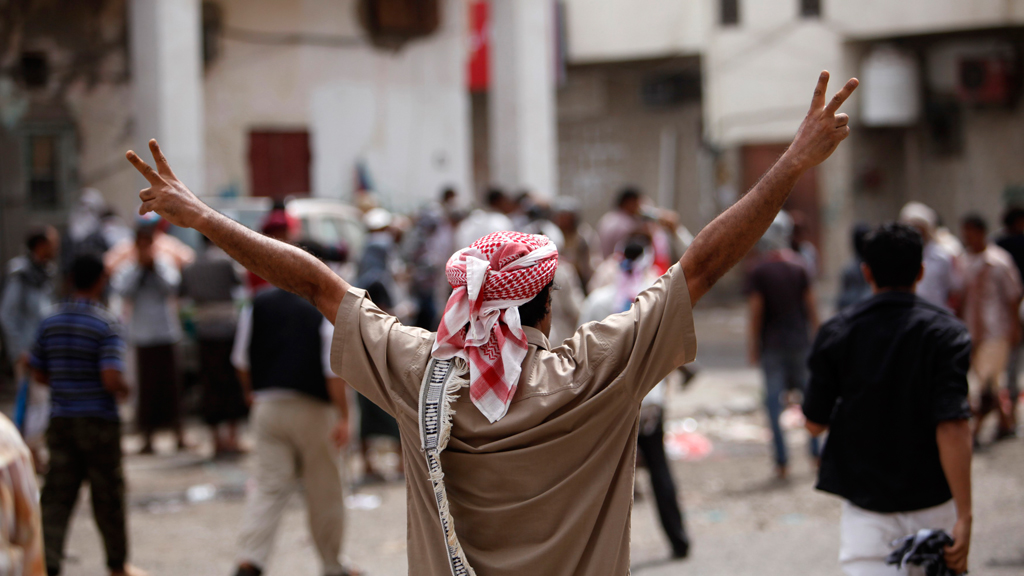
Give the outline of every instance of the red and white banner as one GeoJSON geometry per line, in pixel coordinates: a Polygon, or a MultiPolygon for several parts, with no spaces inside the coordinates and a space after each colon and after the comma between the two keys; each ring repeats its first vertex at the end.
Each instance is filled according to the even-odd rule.
{"type": "Polygon", "coordinates": [[[485,0],[473,0],[469,5],[470,42],[469,43],[468,75],[469,91],[474,92],[487,92],[489,85],[489,47],[490,41],[489,2],[485,0]]]}

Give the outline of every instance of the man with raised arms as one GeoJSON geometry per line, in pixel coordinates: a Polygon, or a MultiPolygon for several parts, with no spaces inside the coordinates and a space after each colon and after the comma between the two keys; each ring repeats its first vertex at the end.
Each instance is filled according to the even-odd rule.
{"type": "Polygon", "coordinates": [[[652,387],[678,366],[693,360],[697,351],[691,307],[756,243],[776,216],[800,176],[829,157],[849,132],[848,116],[837,112],[859,83],[853,78],[830,100],[826,102],[827,72],[821,73],[809,110],[789,148],[748,194],[703,229],[680,260],[651,287],[640,294],[630,310],[582,327],[559,347],[549,345],[549,297],[558,253],[547,238],[504,231],[487,236],[453,255],[445,272],[454,289],[437,334],[400,324],[319,261],[296,247],[261,236],[206,206],[177,179],[155,141],[150,141],[155,169],[131,151],[126,156],[152,185],[141,192],[141,213],[155,211],[175,225],[196,229],[257,275],[310,301],[335,325],[331,364],[338,376],[397,418],[401,433],[408,494],[408,559],[411,573],[431,576],[553,574],[568,576],[627,574],[629,569],[630,517],[640,402],[652,387]]]}

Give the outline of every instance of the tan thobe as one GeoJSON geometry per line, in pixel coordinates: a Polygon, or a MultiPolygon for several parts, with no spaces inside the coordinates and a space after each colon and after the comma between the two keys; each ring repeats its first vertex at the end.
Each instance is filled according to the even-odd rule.
{"type": "MultiPolygon", "coordinates": [[[[688,290],[682,270],[677,264],[638,298],[631,310],[584,326],[555,350],[539,330],[525,328],[530,346],[508,415],[492,425],[472,404],[464,388],[456,404],[451,440],[441,457],[454,524],[467,558],[479,576],[515,575],[602,576],[629,574],[630,524],[640,403],[646,393],[675,368],[695,359],[696,341],[688,290]]],[[[400,428],[408,496],[408,556],[410,575],[450,576],[443,533],[420,444],[418,425],[418,395],[435,337],[430,331],[404,326],[371,303],[362,290],[350,289],[339,307],[332,349],[332,369],[349,384],[396,417],[400,428]]]]}

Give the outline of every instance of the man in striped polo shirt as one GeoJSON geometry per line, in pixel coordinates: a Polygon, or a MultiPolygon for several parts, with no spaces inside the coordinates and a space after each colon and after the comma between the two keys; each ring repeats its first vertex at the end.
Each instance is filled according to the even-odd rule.
{"type": "Polygon", "coordinates": [[[140,571],[126,564],[127,548],[125,492],[117,401],[125,398],[129,392],[124,380],[124,344],[117,321],[99,302],[108,278],[102,261],[98,256],[82,255],[72,263],[71,276],[74,291],[71,298],[60,304],[52,315],[40,324],[30,361],[37,380],[51,387],[51,419],[47,437],[50,461],[41,500],[47,573],[52,576],[60,573],[68,524],[83,481],[89,482],[94,518],[103,538],[110,575],[140,575],[140,571]]]}

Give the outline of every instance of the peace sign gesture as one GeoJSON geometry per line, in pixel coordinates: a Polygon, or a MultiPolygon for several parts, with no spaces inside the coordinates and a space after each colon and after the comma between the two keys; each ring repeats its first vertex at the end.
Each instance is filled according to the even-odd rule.
{"type": "Polygon", "coordinates": [[[157,168],[156,170],[145,162],[133,151],[128,151],[125,156],[150,184],[149,188],[141,190],[139,196],[143,203],[139,210],[140,215],[154,211],[174,225],[187,228],[194,228],[212,210],[196,197],[174,174],[168,162],[155,139],[150,139],[149,146],[157,168]]]}
{"type": "Polygon", "coordinates": [[[829,157],[850,132],[848,115],[837,111],[859,85],[859,81],[855,78],[850,79],[838,93],[826,104],[825,100],[829,76],[826,70],[820,74],[812,99],[810,108],[786,154],[802,170],[806,170],[819,164],[829,157]]]}

